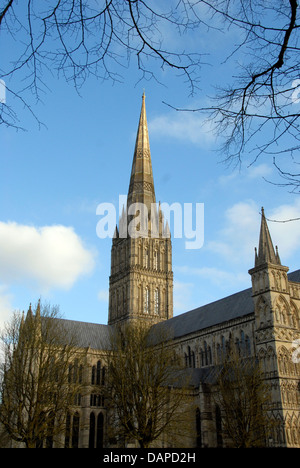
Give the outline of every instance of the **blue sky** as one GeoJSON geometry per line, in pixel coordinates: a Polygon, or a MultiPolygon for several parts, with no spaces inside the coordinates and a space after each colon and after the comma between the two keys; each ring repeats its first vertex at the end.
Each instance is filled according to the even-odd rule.
{"type": "MultiPolygon", "coordinates": [[[[220,51],[217,42],[210,44],[214,57],[215,66],[202,68],[200,90],[191,98],[184,82],[169,71],[156,69],[165,86],[152,81],[138,81],[139,75],[133,64],[124,75],[124,83],[100,82],[93,78],[88,79],[79,96],[71,85],[50,75],[45,77],[49,90],[42,95],[42,102],[32,105],[39,118],[46,125],[39,128],[33,118],[20,108],[25,132],[2,126],[0,133],[1,144],[0,157],[0,323],[7,319],[13,309],[27,310],[29,303],[36,303],[39,298],[52,304],[58,304],[65,318],[107,324],[111,239],[98,239],[95,230],[100,217],[96,215],[97,205],[104,202],[114,203],[117,208],[119,196],[127,194],[136,134],[143,93],[145,89],[151,152],[157,201],[172,203],[204,203],[204,245],[198,250],[185,249],[185,239],[173,239],[174,303],[174,315],[178,314],[251,286],[251,280],[247,270],[254,266],[254,247],[258,245],[261,206],[265,207],[266,218],[282,220],[300,216],[300,197],[284,189],[266,182],[263,178],[279,180],[269,158],[261,158],[253,165],[248,167],[251,156],[247,157],[244,165],[238,169],[228,168],[222,163],[218,151],[220,140],[198,113],[179,113],[165,105],[163,101],[178,106],[196,106],[206,101],[211,88],[223,76],[218,60],[220,51]]],[[[274,244],[278,245],[281,262],[293,271],[299,267],[300,221],[289,223],[268,223],[274,244]]],[[[7,52],[2,48],[1,53],[6,57],[7,52]]]]}

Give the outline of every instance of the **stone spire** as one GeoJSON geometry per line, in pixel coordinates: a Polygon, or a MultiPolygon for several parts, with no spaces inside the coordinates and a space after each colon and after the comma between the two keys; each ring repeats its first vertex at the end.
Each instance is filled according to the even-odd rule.
{"type": "Polygon", "coordinates": [[[147,207],[150,214],[151,203],[156,203],[151,159],[146,111],[145,102],[145,94],[142,95],[142,104],[138,128],[136,140],[133,160],[130,181],[128,193],[127,206],[137,202],[144,203],[147,207]]]}
{"type": "Polygon", "coordinates": [[[171,241],[160,204],[156,204],[150,150],[145,104],[145,95],[143,94],[141,110],[134,152],[127,202],[127,208],[123,208],[112,243],[111,258],[111,272],[109,280],[109,311],[108,324],[112,325],[123,322],[140,320],[145,323],[156,323],[171,318],[173,314],[173,283],[172,260],[172,245],[171,241]],[[132,203],[142,203],[148,208],[148,220],[143,217],[143,206],[132,207],[132,203]],[[155,203],[155,209],[150,205],[155,203]]]}
{"type": "Polygon", "coordinates": [[[261,224],[260,233],[258,254],[255,248],[255,266],[259,266],[266,263],[271,263],[276,265],[281,265],[277,247],[276,245],[276,253],[274,248],[268,227],[264,212],[263,206],[261,210],[262,212],[261,224]]]}

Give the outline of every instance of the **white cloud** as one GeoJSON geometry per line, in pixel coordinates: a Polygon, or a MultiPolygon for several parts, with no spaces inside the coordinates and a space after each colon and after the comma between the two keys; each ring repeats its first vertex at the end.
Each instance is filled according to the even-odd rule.
{"type": "MultiPolygon", "coordinates": [[[[214,238],[205,244],[204,249],[217,255],[211,257],[210,262],[216,261],[212,266],[197,266],[200,264],[179,266],[174,265],[174,274],[181,280],[174,282],[174,312],[179,313],[187,311],[206,303],[251,286],[251,281],[247,270],[254,266],[254,248],[258,247],[261,218],[261,207],[251,199],[234,204],[225,211],[223,220],[219,230],[214,234],[214,238]]],[[[282,264],[288,266],[292,271],[299,266],[298,255],[300,244],[300,221],[281,223],[269,221],[268,225],[274,245],[278,245],[282,264]]],[[[289,204],[281,205],[272,209],[265,209],[266,217],[277,221],[300,218],[300,199],[295,199],[289,204]]]]}
{"type": "Polygon", "coordinates": [[[260,219],[259,214],[260,208],[251,200],[249,201],[237,203],[230,208],[226,210],[224,226],[217,234],[217,239],[207,243],[207,247],[211,250],[231,261],[240,263],[243,261],[249,261],[250,256],[252,251],[254,259],[254,247],[258,244],[259,226],[260,219]]]}
{"type": "Polygon", "coordinates": [[[263,163],[262,164],[250,166],[247,170],[246,174],[249,178],[253,179],[258,178],[264,178],[268,176],[273,173],[273,166],[263,163]]]}
{"type": "Polygon", "coordinates": [[[91,272],[94,266],[94,260],[93,253],[85,248],[80,238],[72,228],[59,225],[38,228],[31,226],[21,225],[14,222],[4,223],[0,221],[0,279],[6,282],[19,282],[37,286],[43,293],[53,288],[69,289],[81,275],[91,272]]]}
{"type": "MultiPolygon", "coordinates": [[[[216,239],[207,243],[207,248],[217,253],[232,262],[236,262],[240,263],[245,262],[249,263],[249,260],[254,259],[254,247],[258,247],[260,226],[260,216],[261,208],[252,200],[237,203],[225,211],[225,219],[224,226],[219,232],[216,239]],[[250,256],[253,252],[253,257],[250,256]]],[[[268,221],[268,225],[274,246],[278,245],[282,263],[286,264],[291,257],[299,250],[300,244],[300,221],[293,221],[284,223],[268,221]]],[[[281,205],[273,209],[265,210],[265,215],[268,220],[283,221],[300,217],[300,200],[296,199],[293,203],[289,204],[281,205]]]]}
{"type": "Polygon", "coordinates": [[[176,111],[175,112],[159,116],[151,120],[148,125],[151,135],[164,136],[170,137],[178,140],[187,141],[199,145],[206,145],[215,140],[214,138],[211,126],[198,114],[194,112],[176,111]]]}
{"type": "Polygon", "coordinates": [[[268,224],[271,235],[274,245],[278,245],[279,253],[283,264],[286,264],[285,260],[290,258],[300,249],[300,220],[295,218],[300,218],[300,200],[297,198],[293,204],[284,204],[274,209],[269,212],[265,211],[266,218],[269,219],[268,224]],[[287,222],[280,222],[285,221],[287,222]]]}

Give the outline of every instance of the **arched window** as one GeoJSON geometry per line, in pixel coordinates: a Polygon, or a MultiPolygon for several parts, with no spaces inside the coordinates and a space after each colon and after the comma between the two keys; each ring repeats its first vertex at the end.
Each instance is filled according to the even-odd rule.
{"type": "Polygon", "coordinates": [[[94,385],[96,380],[96,366],[94,366],[96,365],[92,366],[92,371],[91,380],[91,384],[94,385]]]}
{"type": "Polygon", "coordinates": [[[204,351],[201,347],[200,352],[200,361],[202,366],[207,366],[212,364],[212,355],[210,346],[209,345],[208,346],[206,341],[204,341],[204,351]]]}
{"type": "Polygon", "coordinates": [[[211,348],[212,347],[208,346],[208,364],[211,365],[212,363],[212,355],[211,348]]]}
{"type": "Polygon", "coordinates": [[[144,254],[144,266],[145,268],[149,268],[149,250],[150,249],[146,248],[144,254]]]}
{"type": "Polygon", "coordinates": [[[221,339],[221,346],[219,343],[217,346],[217,351],[219,362],[222,362],[226,356],[226,355],[228,351],[228,342],[226,342],[225,338],[222,334],[221,339]]]}
{"type": "Polygon", "coordinates": [[[245,335],[243,329],[241,332],[241,350],[243,354],[244,356],[245,354],[245,335]]]}
{"type": "Polygon", "coordinates": [[[208,363],[208,350],[206,340],[204,343],[204,365],[206,365],[207,367],[208,363]]]}
{"type": "Polygon", "coordinates": [[[157,315],[159,315],[159,290],[157,289],[155,289],[154,294],[154,313],[157,315]]]}
{"type": "Polygon", "coordinates": [[[194,351],[191,351],[190,354],[190,367],[195,368],[195,355],[194,351]]]}
{"type": "Polygon", "coordinates": [[[161,249],[160,254],[160,270],[165,270],[165,258],[164,249],[161,249]]]}
{"type": "Polygon", "coordinates": [[[103,406],[104,406],[104,397],[100,394],[91,394],[90,397],[90,406],[98,407],[103,406]]]}
{"type": "Polygon", "coordinates": [[[101,383],[101,364],[100,360],[98,360],[97,365],[96,381],[96,385],[100,385],[101,383]]]}
{"type": "Polygon", "coordinates": [[[68,373],[68,382],[71,383],[71,382],[76,383],[82,383],[83,366],[81,364],[79,367],[79,364],[78,359],[75,359],[73,364],[71,363],[69,364],[68,373]]]}
{"type": "Polygon", "coordinates": [[[97,364],[92,367],[91,380],[91,384],[94,385],[104,385],[105,381],[105,367],[102,367],[101,369],[101,361],[99,360],[98,359],[97,364]]]}
{"type": "Polygon", "coordinates": [[[187,355],[185,352],[185,363],[186,367],[196,368],[195,367],[195,355],[194,351],[191,350],[190,346],[188,346],[188,351],[187,355]]]}
{"type": "Polygon", "coordinates": [[[143,249],[141,243],[139,243],[138,250],[138,262],[140,265],[141,267],[143,264],[143,249]]]}
{"type": "Polygon", "coordinates": [[[82,394],[78,393],[74,395],[74,405],[76,406],[80,406],[81,404],[81,395],[82,394]]]}
{"type": "Polygon", "coordinates": [[[153,265],[153,267],[156,271],[158,268],[158,251],[156,250],[154,250],[153,265]]]}
{"type": "Polygon", "coordinates": [[[149,313],[149,289],[147,286],[144,291],[144,313],[149,313]]]}

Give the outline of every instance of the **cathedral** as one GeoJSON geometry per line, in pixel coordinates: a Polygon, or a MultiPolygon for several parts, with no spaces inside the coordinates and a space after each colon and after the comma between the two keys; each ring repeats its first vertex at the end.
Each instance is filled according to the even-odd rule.
{"type": "Polygon", "coordinates": [[[270,386],[272,394],[272,415],[279,423],[265,444],[270,447],[300,447],[300,363],[293,344],[300,336],[300,269],[288,274],[289,268],[282,264],[277,247],[274,248],[263,209],[258,243],[253,267],[249,271],[253,286],[222,299],[173,317],[173,294],[172,243],[160,205],[156,203],[145,103],[145,96],[143,95],[128,191],[127,204],[113,238],[111,252],[111,269],[109,281],[109,298],[108,325],[61,319],[66,327],[77,334],[80,340],[79,346],[88,350],[88,364],[85,370],[89,389],[75,406],[68,422],[68,433],[74,434],[63,442],[65,447],[93,448],[109,447],[106,424],[107,420],[105,402],[101,396],[101,385],[105,385],[105,353],[109,340],[109,330],[116,324],[134,320],[147,321],[152,324],[163,322],[172,330],[172,339],[185,366],[193,369],[193,379],[195,407],[195,430],[190,436],[190,447],[226,447],[226,441],[222,436],[222,419],[220,409],[212,398],[211,389],[215,383],[215,369],[220,363],[221,353],[231,341],[247,356],[255,356],[260,362],[264,378],[270,386]],[[122,232],[127,225],[125,217],[130,216],[130,207],[134,204],[141,204],[147,207],[148,231],[156,223],[156,235],[127,236],[122,232]]]}

